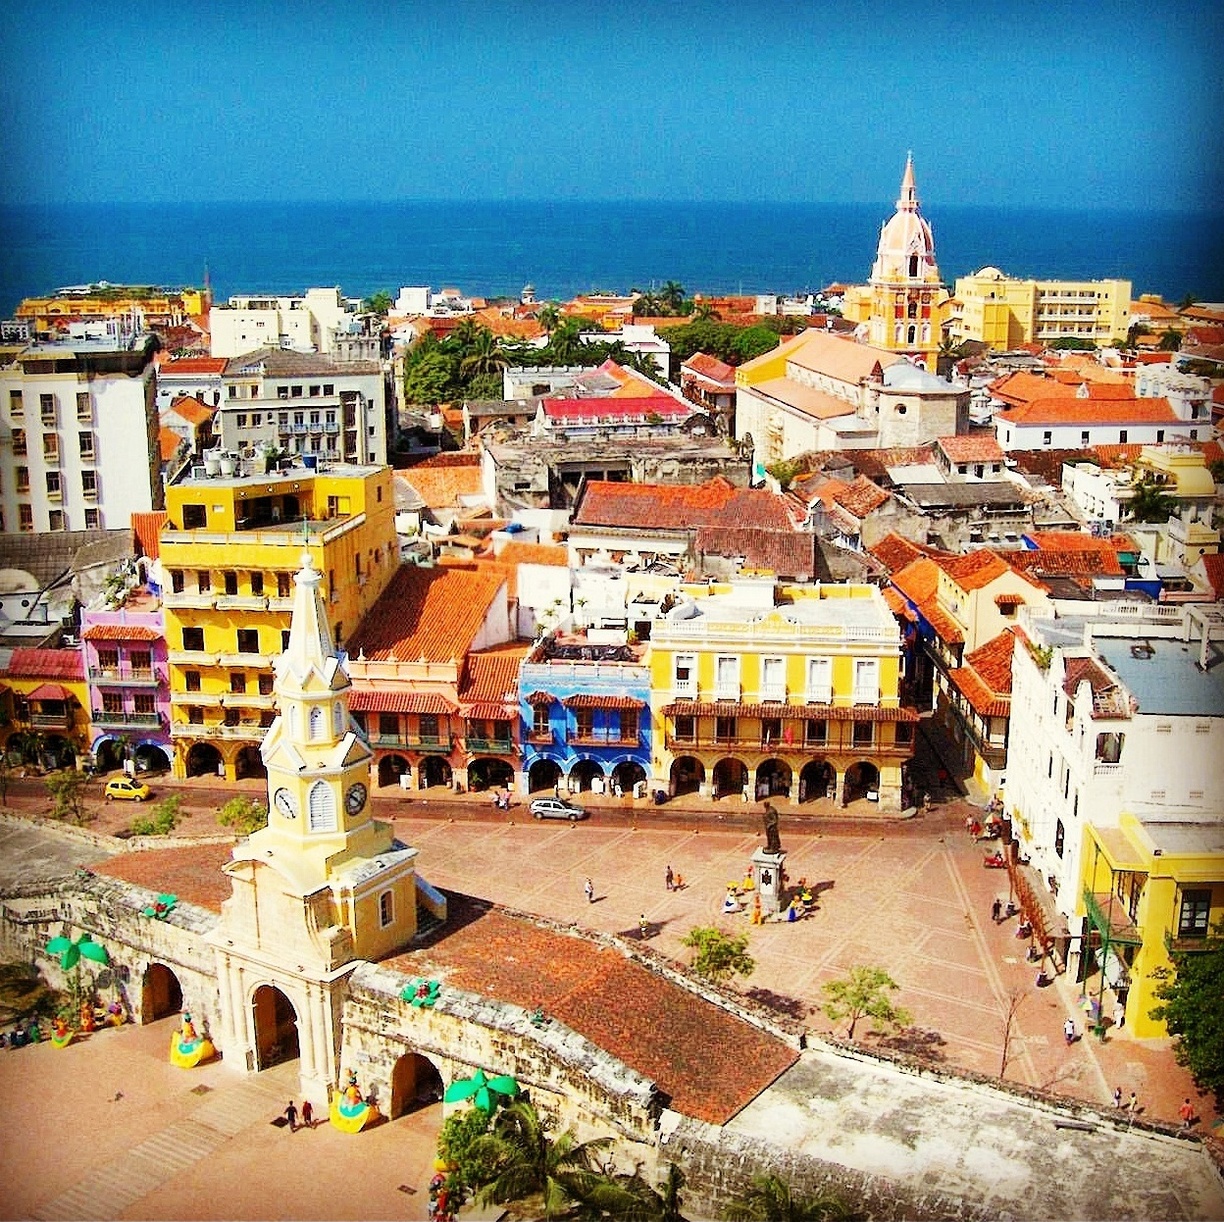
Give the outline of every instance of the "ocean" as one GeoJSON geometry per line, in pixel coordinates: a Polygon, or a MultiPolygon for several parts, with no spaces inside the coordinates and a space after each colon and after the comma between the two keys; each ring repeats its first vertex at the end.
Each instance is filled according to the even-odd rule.
{"type": "MultiPolygon", "coordinates": [[[[836,281],[863,283],[869,275],[880,226],[893,212],[893,204],[865,205],[757,203],[530,202],[455,202],[111,204],[0,207],[0,316],[9,317],[22,297],[49,293],[62,285],[96,282],[202,286],[207,271],[217,301],[239,292],[300,293],[309,287],[338,285],[350,297],[412,285],[454,287],[469,295],[516,297],[530,283],[540,299],[567,299],[581,292],[647,289],[674,279],[690,293],[806,292],[836,281]]],[[[1224,301],[1224,214],[1108,211],[1001,210],[932,204],[922,209],[934,230],[937,258],[946,284],[989,263],[1009,275],[1042,278],[1128,278],[1138,293],[1155,292],[1174,302],[1189,293],[1199,300],[1224,301]]]]}

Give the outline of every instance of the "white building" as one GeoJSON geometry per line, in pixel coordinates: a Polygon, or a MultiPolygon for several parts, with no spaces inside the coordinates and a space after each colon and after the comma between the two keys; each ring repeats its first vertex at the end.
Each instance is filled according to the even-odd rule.
{"type": "Polygon", "coordinates": [[[1117,469],[1103,468],[1093,463],[1063,463],[1061,488],[1079,508],[1087,521],[1100,521],[1110,528],[1129,519],[1136,485],[1144,481],[1156,482],[1175,507],[1174,516],[1180,517],[1189,512],[1189,521],[1201,521],[1211,527],[1215,514],[1217,490],[1201,451],[1189,446],[1165,445],[1143,449],[1136,463],[1117,469]]]}
{"type": "Polygon", "coordinates": [[[378,362],[338,362],[324,356],[265,347],[228,361],[223,377],[224,396],[213,420],[213,432],[222,451],[247,453],[274,446],[294,454],[319,455],[330,460],[361,464],[386,464],[388,431],[386,380],[378,362]]]}
{"type": "Polygon", "coordinates": [[[0,370],[0,532],[42,532],[127,527],[132,514],[160,509],[163,504],[154,368],[150,346],[116,349],[113,345],[89,341],[32,344],[19,352],[9,365],[0,370]]]}
{"type": "Polygon", "coordinates": [[[187,397],[196,399],[207,406],[218,407],[223,399],[223,376],[227,361],[222,357],[182,357],[162,362],[157,368],[157,405],[159,412],[167,410],[176,399],[187,397]]]}
{"type": "Polygon", "coordinates": [[[1224,777],[1218,764],[1224,753],[1224,609],[1208,605],[1174,606],[1117,603],[1077,605],[1075,615],[1020,615],[1023,633],[1013,657],[1011,713],[1005,804],[1022,857],[1028,857],[1072,932],[1072,953],[1076,952],[1085,820],[1100,828],[1116,828],[1122,812],[1185,821],[1217,821],[1224,806],[1224,777]]]}
{"type": "Polygon", "coordinates": [[[287,348],[302,352],[333,353],[338,339],[360,328],[357,318],[359,302],[343,298],[338,287],[308,289],[304,296],[233,295],[226,305],[213,305],[210,314],[210,352],[212,356],[232,358],[265,346],[287,348]]]}

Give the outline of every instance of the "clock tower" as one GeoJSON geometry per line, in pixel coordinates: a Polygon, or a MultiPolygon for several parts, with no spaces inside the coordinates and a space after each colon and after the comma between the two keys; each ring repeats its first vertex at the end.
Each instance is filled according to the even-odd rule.
{"type": "MultiPolygon", "coordinates": [[[[267,772],[268,824],[238,844],[225,868],[233,888],[212,941],[217,950],[226,1056],[245,1055],[248,1070],[258,1070],[300,1054],[303,1090],[319,1092],[337,1082],[341,1016],[345,977],[361,960],[377,960],[405,946],[417,932],[416,850],[395,841],[390,824],[372,819],[368,791],[372,753],[347,711],[350,682],[331,636],[319,574],[309,554],[302,554],[288,643],[274,665],[278,713],[260,748],[267,772]]],[[[438,894],[426,888],[425,901],[437,908],[438,894]]]]}

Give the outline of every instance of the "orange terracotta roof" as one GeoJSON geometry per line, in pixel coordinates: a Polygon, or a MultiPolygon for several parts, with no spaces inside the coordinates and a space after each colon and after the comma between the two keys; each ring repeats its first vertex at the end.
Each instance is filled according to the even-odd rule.
{"type": "Polygon", "coordinates": [[[951,644],[964,642],[963,631],[953,617],[940,607],[936,597],[941,569],[935,561],[924,557],[914,561],[892,575],[892,583],[918,610],[942,640],[951,644]]]}
{"type": "Polygon", "coordinates": [[[937,437],[936,444],[953,463],[1001,463],[1004,458],[1004,452],[993,435],[980,434],[937,437]]]}
{"type": "Polygon", "coordinates": [[[37,701],[53,701],[62,702],[70,699],[70,694],[62,685],[51,683],[42,683],[27,694],[29,699],[37,701]]]}
{"type": "Polygon", "coordinates": [[[690,371],[714,383],[735,387],[735,368],[713,356],[703,352],[697,352],[681,364],[681,371],[690,371]]]}
{"type": "Polygon", "coordinates": [[[1089,399],[1127,399],[1135,397],[1132,384],[1128,381],[1119,381],[1119,376],[1109,371],[1099,370],[1102,374],[1110,372],[1109,380],[1086,377],[1087,370],[1054,368],[1045,375],[1019,371],[1005,375],[991,383],[988,388],[992,398],[1016,406],[1046,398],[1064,398],[1068,396],[1068,387],[1085,385],[1089,399]]]}
{"type": "Polygon", "coordinates": [[[410,974],[437,977],[457,988],[532,1010],[541,1006],[545,1013],[656,1083],[669,1097],[672,1109],[711,1124],[725,1124],[798,1059],[798,1053],[778,1038],[751,1025],[626,956],[621,950],[578,935],[564,932],[450,892],[447,897],[450,919],[432,945],[382,961],[384,966],[410,974]]]}
{"type": "Polygon", "coordinates": [[[110,640],[123,641],[128,640],[152,642],[163,639],[164,634],[151,627],[143,625],[113,623],[115,624],[94,624],[81,633],[83,639],[92,641],[99,640],[110,640]]]}
{"type": "Polygon", "coordinates": [[[510,541],[502,549],[497,559],[504,564],[531,564],[561,567],[568,567],[569,563],[568,551],[564,546],[528,543],[510,541]]]}
{"type": "Polygon", "coordinates": [[[195,397],[191,396],[179,396],[173,400],[167,410],[178,415],[191,424],[196,426],[210,422],[214,417],[216,409],[208,406],[195,397]]]}
{"type": "Polygon", "coordinates": [[[13,678],[84,680],[83,654],[80,650],[27,647],[13,648],[6,671],[7,676],[13,678]]]}
{"type": "Polygon", "coordinates": [[[227,363],[227,357],[195,356],[177,358],[167,361],[159,367],[159,376],[179,374],[191,375],[210,374],[218,375],[224,373],[227,363]]]}
{"type": "Polygon", "coordinates": [[[967,591],[983,588],[1012,569],[1010,565],[990,549],[981,549],[961,556],[942,561],[941,567],[961,588],[967,591]]]}
{"type": "Polygon", "coordinates": [[[159,428],[159,446],[160,460],[165,463],[173,459],[180,446],[184,444],[184,440],[178,433],[171,429],[163,426],[159,428]]]}
{"type": "Polygon", "coordinates": [[[577,524],[683,529],[713,520],[737,493],[736,487],[723,477],[717,476],[701,485],[643,484],[596,480],[587,483],[581,500],[575,510],[573,521],[577,524]]]}
{"type": "Polygon", "coordinates": [[[1155,397],[1107,400],[1083,399],[1072,396],[1060,398],[1043,398],[1000,412],[995,420],[1032,426],[1046,424],[1176,424],[1181,423],[1166,399],[1155,397]]]}
{"type": "Polygon", "coordinates": [[[971,666],[964,665],[949,672],[949,680],[964,696],[974,710],[983,717],[1008,717],[1010,713],[1010,696],[997,696],[991,692],[990,687],[971,666]]]}
{"type": "Polygon", "coordinates": [[[640,709],[644,707],[644,701],[628,696],[607,694],[579,693],[564,698],[561,702],[566,708],[579,709],[640,709]]]}
{"type": "Polygon", "coordinates": [[[889,494],[865,476],[859,474],[852,484],[846,486],[834,496],[835,502],[859,519],[864,518],[870,513],[884,504],[889,500],[889,494]]]}
{"type": "Polygon", "coordinates": [[[1089,447],[1088,452],[1101,466],[1114,467],[1128,465],[1136,460],[1140,455],[1144,447],[1140,444],[1117,444],[1096,445],[1089,447]]]}
{"type": "Polygon", "coordinates": [[[915,560],[925,556],[930,557],[939,554],[937,549],[915,543],[894,532],[890,533],[866,550],[891,572],[899,570],[915,560]]]}
{"type": "Polygon", "coordinates": [[[348,643],[349,654],[356,657],[363,653],[368,660],[427,661],[438,662],[461,661],[483,626],[492,603],[504,582],[500,575],[475,572],[468,569],[443,567],[428,570],[409,564],[400,568],[348,643]]]}
{"type": "Polygon", "coordinates": [[[1202,564],[1205,576],[1214,596],[1217,601],[1224,600],[1224,553],[1211,553],[1201,556],[1202,564]]]}
{"type": "Polygon", "coordinates": [[[424,463],[396,473],[396,478],[410,485],[428,508],[456,508],[460,497],[480,495],[484,490],[481,470],[478,462],[472,463],[439,465],[424,463]]]}
{"type": "Polygon", "coordinates": [[[159,544],[160,532],[170,518],[166,511],[148,511],[146,512],[132,512],[130,520],[141,554],[151,559],[157,559],[159,555],[159,544]]]}
{"type": "Polygon", "coordinates": [[[786,527],[777,528],[744,526],[702,526],[697,528],[694,540],[694,550],[699,557],[742,558],[743,567],[773,574],[786,579],[809,581],[816,576],[816,540],[813,533],[786,527]]]}
{"type": "Polygon", "coordinates": [[[1009,628],[967,655],[964,661],[972,667],[993,692],[1001,695],[1010,693],[1012,689],[1012,667],[1015,639],[1014,634],[1009,628]]]}
{"type": "Polygon", "coordinates": [[[454,715],[458,707],[439,692],[395,689],[384,687],[373,689],[354,686],[349,695],[349,708],[355,712],[386,712],[434,715],[454,715]]]}
{"type": "Polygon", "coordinates": [[[497,706],[516,705],[518,698],[518,677],[521,663],[531,648],[530,643],[511,642],[477,652],[469,653],[458,693],[461,702],[474,704],[485,703],[497,706]]]}

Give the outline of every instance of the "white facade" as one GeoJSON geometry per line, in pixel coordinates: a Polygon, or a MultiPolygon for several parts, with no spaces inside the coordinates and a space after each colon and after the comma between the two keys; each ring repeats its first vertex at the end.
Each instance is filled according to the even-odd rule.
{"type": "Polygon", "coordinates": [[[221,371],[209,372],[197,370],[181,371],[174,368],[176,363],[172,361],[158,367],[157,376],[156,405],[159,413],[169,409],[175,400],[182,397],[191,397],[210,407],[220,406],[223,395],[223,381],[221,371]]]}
{"type": "Polygon", "coordinates": [[[35,344],[23,350],[12,364],[0,370],[0,530],[12,533],[117,528],[127,526],[133,513],[160,509],[163,504],[153,363],[144,350],[117,350],[95,343],[35,344]]]}
{"type": "Polygon", "coordinates": [[[1077,908],[1085,820],[1100,828],[1117,827],[1121,812],[1189,821],[1218,819],[1224,804],[1224,781],[1218,763],[1224,756],[1224,665],[1218,660],[1224,638],[1224,611],[1213,607],[1152,606],[1137,604],[1087,604],[1096,614],[1053,617],[1021,615],[1032,648],[1018,641],[1013,660],[1011,714],[1005,804],[1021,849],[1055,895],[1056,907],[1072,923],[1077,908]],[[1215,664],[1198,669],[1202,658],[1215,664]]]}
{"type": "MultiPolygon", "coordinates": [[[[1003,450],[1079,449],[1102,445],[1126,444],[1159,445],[1166,442],[1208,440],[1212,432],[1210,424],[1185,424],[1156,412],[1146,419],[1129,412],[1112,420],[1099,419],[1102,413],[1098,411],[1085,420],[1007,420],[1003,414],[995,414],[996,437],[1003,450]]],[[[1085,400],[1098,408],[1106,407],[1108,402],[1085,400]]]]}
{"type": "Polygon", "coordinates": [[[311,288],[302,296],[233,295],[226,306],[213,306],[210,315],[210,351],[213,356],[230,358],[267,346],[287,348],[301,352],[331,353],[337,336],[347,333],[356,323],[356,311],[341,295],[339,288],[311,288]]]}

